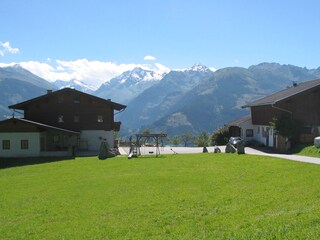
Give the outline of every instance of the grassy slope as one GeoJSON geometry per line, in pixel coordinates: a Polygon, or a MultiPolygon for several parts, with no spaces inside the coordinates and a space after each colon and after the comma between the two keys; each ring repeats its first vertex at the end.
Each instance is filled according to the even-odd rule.
{"type": "Polygon", "coordinates": [[[169,155],[158,158],[143,158],[128,160],[123,157],[100,161],[96,158],[79,158],[72,160],[28,166],[11,168],[0,170],[0,239],[303,239],[320,239],[320,182],[319,166],[315,165],[270,158],[244,155],[208,154],[197,154],[195,155],[169,155]]]}
{"type": "Polygon", "coordinates": [[[315,147],[314,145],[302,144],[301,144],[291,150],[290,153],[295,154],[306,156],[316,157],[320,158],[320,149],[315,147]]]}

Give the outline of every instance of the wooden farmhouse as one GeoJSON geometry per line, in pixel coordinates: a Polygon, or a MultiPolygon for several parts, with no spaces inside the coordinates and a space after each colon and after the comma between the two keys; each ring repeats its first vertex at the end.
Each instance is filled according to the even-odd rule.
{"type": "Polygon", "coordinates": [[[119,111],[124,110],[126,106],[69,88],[65,88],[54,92],[50,91],[46,94],[39,97],[10,106],[8,106],[16,112],[23,112],[24,118],[13,118],[4,120],[0,122],[0,157],[11,157],[48,156],[62,156],[71,155],[81,151],[84,152],[98,151],[102,141],[107,141],[110,147],[114,147],[114,132],[120,130],[121,122],[114,122],[114,110],[119,111]]]}
{"type": "Polygon", "coordinates": [[[246,139],[256,140],[266,146],[275,148],[281,150],[285,150],[287,140],[276,135],[270,123],[273,118],[278,118],[284,115],[286,115],[299,122],[303,128],[300,131],[300,142],[305,143],[313,142],[314,137],[319,136],[320,132],[320,79],[316,79],[298,84],[294,84],[293,86],[263,98],[259,99],[244,106],[244,108],[251,108],[251,118],[249,117],[244,118],[245,121],[236,121],[228,125],[234,130],[238,127],[238,135],[246,139]]]}

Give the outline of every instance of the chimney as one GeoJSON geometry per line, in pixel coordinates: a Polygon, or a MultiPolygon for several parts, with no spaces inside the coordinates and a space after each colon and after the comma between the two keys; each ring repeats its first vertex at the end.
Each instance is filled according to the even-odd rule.
{"type": "Polygon", "coordinates": [[[49,94],[53,92],[52,90],[47,90],[47,94],[49,94]]]}

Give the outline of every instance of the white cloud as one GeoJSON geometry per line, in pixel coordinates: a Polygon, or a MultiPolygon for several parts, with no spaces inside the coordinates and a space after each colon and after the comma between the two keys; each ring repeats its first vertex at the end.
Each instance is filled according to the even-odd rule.
{"type": "Polygon", "coordinates": [[[90,61],[87,59],[80,59],[72,61],[58,60],[44,61],[46,62],[31,61],[15,63],[15,62],[7,64],[3,63],[0,63],[0,67],[11,66],[16,64],[20,64],[24,68],[35,74],[40,77],[52,82],[58,80],[68,81],[72,79],[78,80],[86,83],[97,88],[102,84],[121,74],[126,71],[132,70],[136,67],[140,67],[147,70],[152,70],[158,73],[162,73],[170,71],[170,69],[163,65],[159,63],[151,64],[119,64],[111,62],[94,61],[90,61]]]}
{"type": "Polygon", "coordinates": [[[0,49],[0,55],[3,56],[5,55],[5,53],[17,54],[19,53],[19,49],[17,48],[15,48],[11,47],[10,43],[8,42],[0,42],[0,45],[2,49],[0,49]]]}
{"type": "Polygon", "coordinates": [[[144,60],[153,61],[157,59],[153,56],[148,55],[144,57],[144,60]]]}
{"type": "MultiPolygon", "coordinates": [[[[55,72],[56,76],[54,77],[56,80],[58,76],[60,80],[65,80],[76,79],[98,87],[103,83],[110,80],[114,77],[119,75],[125,71],[131,70],[136,67],[141,66],[137,64],[118,64],[110,62],[92,61],[85,59],[79,59],[74,61],[70,61],[56,60],[57,66],[56,70],[62,71],[60,72],[55,72]]],[[[49,80],[55,80],[51,79],[49,80]]]]}

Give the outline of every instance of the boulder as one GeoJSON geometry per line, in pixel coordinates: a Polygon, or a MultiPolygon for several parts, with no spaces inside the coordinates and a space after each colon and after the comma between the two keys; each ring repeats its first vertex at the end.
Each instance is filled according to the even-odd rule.
{"type": "Polygon", "coordinates": [[[236,149],[232,144],[228,143],[226,146],[225,151],[227,153],[235,153],[237,150],[236,149]]]}
{"type": "Polygon", "coordinates": [[[207,147],[203,147],[203,153],[207,153],[208,151],[207,147]]]}
{"type": "Polygon", "coordinates": [[[215,146],[214,149],[214,153],[221,153],[221,149],[219,147],[215,146]]]}
{"type": "Polygon", "coordinates": [[[106,141],[102,141],[100,147],[98,159],[99,158],[100,160],[104,160],[108,158],[115,157],[116,155],[117,154],[113,152],[110,148],[107,142],[106,141]]]}
{"type": "Polygon", "coordinates": [[[237,150],[238,154],[245,154],[245,144],[243,140],[239,141],[237,143],[237,150]]]}
{"type": "Polygon", "coordinates": [[[320,148],[320,137],[316,137],[315,139],[314,137],[314,145],[316,148],[320,148]]]}

